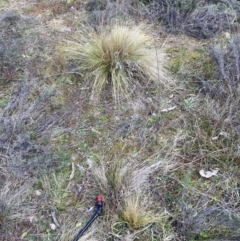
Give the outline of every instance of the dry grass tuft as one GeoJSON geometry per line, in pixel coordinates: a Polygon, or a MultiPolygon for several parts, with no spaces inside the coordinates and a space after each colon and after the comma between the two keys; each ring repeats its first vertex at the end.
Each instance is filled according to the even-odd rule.
{"type": "Polygon", "coordinates": [[[131,28],[124,26],[115,25],[111,28],[110,32],[104,29],[100,34],[92,33],[88,36],[87,42],[80,42],[80,43],[68,41],[68,45],[62,49],[70,59],[74,59],[78,62],[80,71],[84,76],[86,81],[92,88],[92,96],[94,100],[102,94],[105,89],[111,88],[114,100],[118,102],[122,98],[127,98],[135,94],[137,90],[147,87],[152,81],[165,83],[163,82],[167,79],[157,70],[157,65],[156,52],[150,48],[151,43],[151,39],[142,31],[141,27],[136,27],[131,28]]]}
{"type": "Polygon", "coordinates": [[[131,177],[133,169],[126,161],[122,160],[114,160],[108,163],[101,163],[100,166],[96,166],[93,171],[94,176],[98,187],[101,192],[104,196],[109,197],[109,199],[113,203],[119,203],[119,201],[121,201],[123,197],[123,193],[127,192],[131,181],[131,177]]]}
{"type": "Polygon", "coordinates": [[[124,208],[123,209],[121,217],[123,221],[127,222],[128,225],[130,229],[138,229],[142,227],[144,227],[155,222],[161,221],[160,220],[164,217],[157,214],[155,214],[149,211],[145,211],[146,207],[144,207],[143,203],[145,202],[139,193],[135,194],[125,198],[124,208]]]}

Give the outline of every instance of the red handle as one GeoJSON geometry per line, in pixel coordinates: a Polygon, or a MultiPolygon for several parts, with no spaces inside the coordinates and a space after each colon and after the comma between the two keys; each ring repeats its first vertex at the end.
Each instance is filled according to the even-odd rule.
{"type": "Polygon", "coordinates": [[[100,195],[98,195],[97,200],[98,202],[102,202],[103,200],[102,196],[100,195]]]}

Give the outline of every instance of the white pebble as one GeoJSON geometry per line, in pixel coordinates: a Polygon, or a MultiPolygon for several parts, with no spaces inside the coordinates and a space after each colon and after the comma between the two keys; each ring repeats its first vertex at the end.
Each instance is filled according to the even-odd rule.
{"type": "Polygon", "coordinates": [[[51,223],[50,226],[51,230],[56,230],[57,227],[56,226],[54,223],[51,223]]]}

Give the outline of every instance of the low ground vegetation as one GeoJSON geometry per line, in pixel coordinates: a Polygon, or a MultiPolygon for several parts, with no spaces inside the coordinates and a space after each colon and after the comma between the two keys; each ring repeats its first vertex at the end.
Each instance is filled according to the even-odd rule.
{"type": "Polygon", "coordinates": [[[151,13],[150,17],[163,22],[166,26],[168,31],[176,33],[179,32],[183,32],[188,35],[194,37],[198,39],[205,39],[213,37],[217,34],[223,31],[230,31],[236,27],[239,20],[239,9],[240,5],[238,1],[211,1],[199,0],[201,1],[193,0],[176,1],[160,0],[151,0],[145,3],[151,13]]]}
{"type": "Polygon", "coordinates": [[[59,241],[71,240],[92,215],[96,196],[100,193],[104,198],[104,212],[80,240],[184,241],[217,240],[239,240],[240,235],[239,178],[239,99],[239,45],[238,31],[239,1],[157,1],[153,0],[143,1],[45,1],[27,2],[5,1],[0,12],[1,39],[0,44],[0,76],[1,80],[0,105],[0,240],[59,241]],[[201,174],[207,171],[215,174],[208,178],[201,174]]]}

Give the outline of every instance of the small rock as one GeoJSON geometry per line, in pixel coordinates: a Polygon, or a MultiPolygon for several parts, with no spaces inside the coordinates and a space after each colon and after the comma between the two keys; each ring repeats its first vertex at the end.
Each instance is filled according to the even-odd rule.
{"type": "Polygon", "coordinates": [[[225,32],[225,35],[226,39],[230,39],[231,38],[231,34],[229,32],[225,32]]]}
{"type": "Polygon", "coordinates": [[[50,226],[51,230],[56,230],[57,228],[55,224],[53,223],[51,223],[50,226]]]}
{"type": "Polygon", "coordinates": [[[43,193],[39,190],[36,190],[35,193],[36,196],[41,196],[42,194],[43,193]]]}

